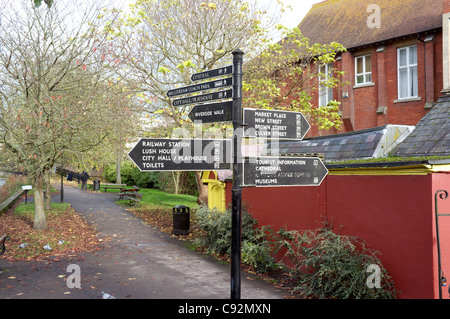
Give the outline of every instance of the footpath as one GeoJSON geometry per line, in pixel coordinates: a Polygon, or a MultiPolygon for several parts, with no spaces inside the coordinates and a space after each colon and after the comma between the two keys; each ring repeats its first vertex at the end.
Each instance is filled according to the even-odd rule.
{"type": "MultiPolygon", "coordinates": [[[[0,299],[100,299],[107,293],[119,299],[230,299],[230,266],[188,248],[180,241],[145,224],[139,219],[113,202],[118,198],[114,194],[86,192],[74,187],[64,186],[64,201],[70,203],[75,210],[97,229],[100,238],[105,238],[103,249],[92,253],[80,253],[53,261],[8,262],[0,258],[0,299]],[[66,281],[73,272],[74,267],[79,267],[81,288],[69,288],[66,281]]],[[[242,272],[241,295],[242,299],[281,299],[288,293],[279,290],[261,280],[242,272]]],[[[53,200],[59,203],[59,194],[53,200]]]]}

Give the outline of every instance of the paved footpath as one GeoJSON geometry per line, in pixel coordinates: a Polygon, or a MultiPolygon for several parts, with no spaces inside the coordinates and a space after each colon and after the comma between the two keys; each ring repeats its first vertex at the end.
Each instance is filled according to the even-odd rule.
{"type": "MultiPolygon", "coordinates": [[[[138,218],[113,202],[117,199],[116,194],[85,192],[77,188],[65,186],[64,191],[64,200],[72,205],[75,210],[96,227],[100,237],[109,238],[102,250],[92,253],[84,253],[54,261],[7,262],[0,259],[0,298],[82,299],[102,299],[102,292],[108,293],[119,299],[226,299],[230,297],[230,267],[211,258],[189,249],[183,243],[145,224],[138,218]],[[67,267],[72,264],[78,265],[81,273],[81,289],[68,287],[66,281],[73,271],[68,272],[67,267]]],[[[241,298],[246,299],[281,299],[287,293],[276,289],[265,282],[242,273],[241,298]]],[[[59,202],[59,195],[53,199],[59,202]]]]}

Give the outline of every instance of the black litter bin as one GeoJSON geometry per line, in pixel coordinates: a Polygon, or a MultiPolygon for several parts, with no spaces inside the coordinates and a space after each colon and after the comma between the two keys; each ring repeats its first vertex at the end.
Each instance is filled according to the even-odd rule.
{"type": "Polygon", "coordinates": [[[99,179],[95,179],[93,182],[93,189],[96,190],[100,190],[100,181],[99,179]]]}
{"type": "Polygon", "coordinates": [[[173,208],[173,234],[176,235],[187,235],[189,234],[190,224],[190,211],[189,207],[182,205],[178,205],[173,208]]]}

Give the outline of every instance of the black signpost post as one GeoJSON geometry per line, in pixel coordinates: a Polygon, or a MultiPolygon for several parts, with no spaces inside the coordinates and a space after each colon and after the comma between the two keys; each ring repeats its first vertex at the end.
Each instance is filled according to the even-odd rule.
{"type": "Polygon", "coordinates": [[[232,199],[232,227],[231,250],[231,299],[241,299],[241,276],[240,272],[241,260],[241,217],[242,195],[242,160],[241,147],[243,134],[242,115],[242,76],[243,54],[245,53],[240,50],[233,51],[233,104],[232,117],[234,133],[233,140],[233,172],[232,199]]]}

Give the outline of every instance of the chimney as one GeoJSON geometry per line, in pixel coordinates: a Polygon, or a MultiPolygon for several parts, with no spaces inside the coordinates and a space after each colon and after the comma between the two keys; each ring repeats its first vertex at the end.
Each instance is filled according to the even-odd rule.
{"type": "Polygon", "coordinates": [[[450,94],[450,0],[443,0],[443,91],[442,93],[446,94],[450,94]]]}

